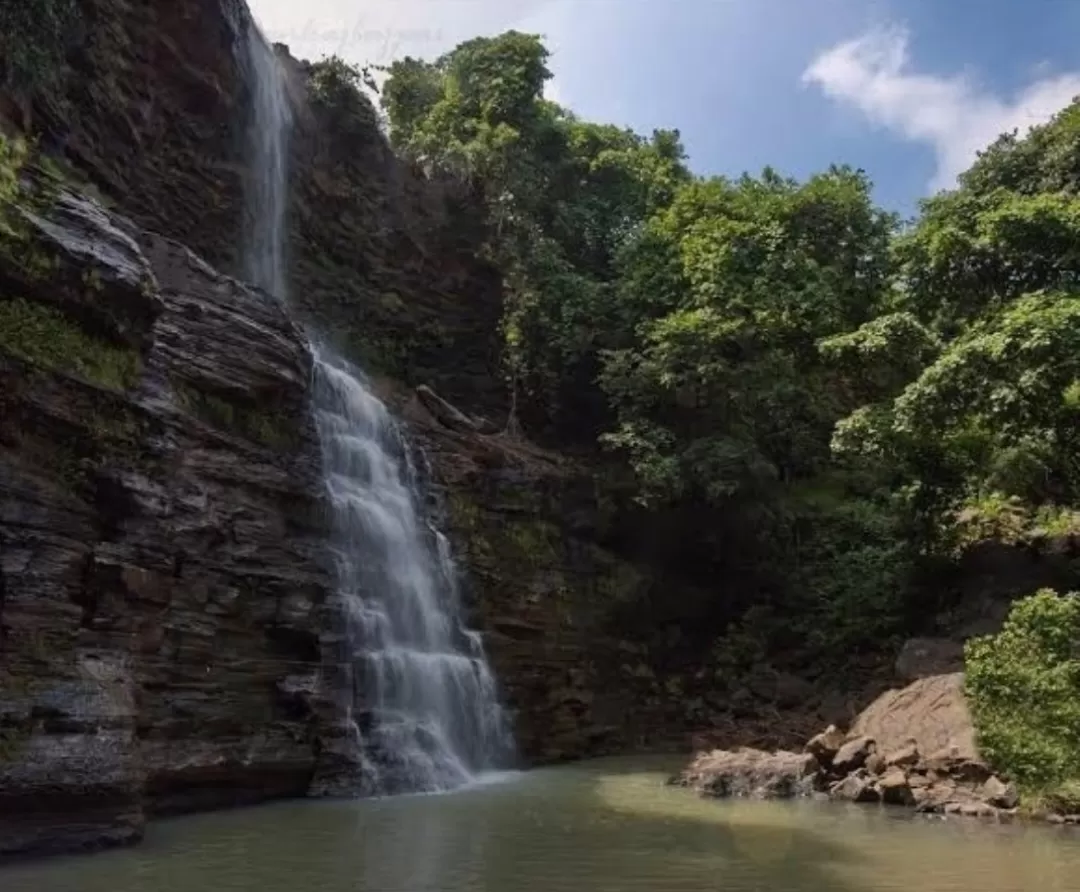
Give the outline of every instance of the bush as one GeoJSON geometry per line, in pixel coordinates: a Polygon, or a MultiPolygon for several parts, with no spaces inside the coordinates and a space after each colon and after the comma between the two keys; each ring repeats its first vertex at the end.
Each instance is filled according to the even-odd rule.
{"type": "Polygon", "coordinates": [[[1080,780],[1080,594],[1060,595],[1045,588],[1014,605],[1000,634],[971,640],[966,647],[966,687],[981,750],[991,764],[1014,779],[1026,793],[1052,800],[1054,790],[1067,790],[1080,780]]]}

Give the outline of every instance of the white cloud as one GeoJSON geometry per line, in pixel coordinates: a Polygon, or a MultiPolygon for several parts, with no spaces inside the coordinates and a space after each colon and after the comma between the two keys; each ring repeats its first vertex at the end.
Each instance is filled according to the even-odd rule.
{"type": "Polygon", "coordinates": [[[900,28],[883,28],[838,45],[819,55],[802,75],[803,83],[816,84],[832,99],[852,105],[877,124],[910,140],[930,144],[937,155],[937,172],[929,187],[937,189],[954,187],[956,176],[970,165],[978,153],[1003,132],[1019,129],[1023,133],[1030,127],[1044,122],[1080,94],[1080,73],[1067,73],[1035,81],[1009,99],[995,96],[983,90],[967,76],[935,76],[911,71],[907,32],[900,28]]]}

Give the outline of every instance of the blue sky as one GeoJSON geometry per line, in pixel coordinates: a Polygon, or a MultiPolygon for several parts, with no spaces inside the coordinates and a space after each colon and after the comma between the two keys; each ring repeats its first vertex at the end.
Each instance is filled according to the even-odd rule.
{"type": "Polygon", "coordinates": [[[646,133],[655,127],[678,127],[698,173],[758,172],[766,163],[800,178],[835,161],[865,168],[875,182],[877,201],[904,214],[913,213],[918,198],[951,183],[979,149],[1002,130],[1041,122],[1080,92],[1080,0],[666,0],[382,0],[248,0],[270,37],[289,43],[295,55],[311,57],[335,51],[355,61],[383,61],[407,53],[429,58],[476,34],[495,34],[512,27],[544,34],[553,53],[551,95],[586,118],[625,124],[646,133]]]}

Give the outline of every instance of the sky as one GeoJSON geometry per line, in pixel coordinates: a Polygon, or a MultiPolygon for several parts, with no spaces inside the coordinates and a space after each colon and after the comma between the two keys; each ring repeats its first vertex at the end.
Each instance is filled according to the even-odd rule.
{"type": "Polygon", "coordinates": [[[768,166],[801,178],[837,162],[865,169],[875,184],[876,201],[908,217],[916,212],[918,199],[955,183],[955,178],[998,133],[1043,122],[1080,92],[1080,0],[595,0],[247,0],[270,39],[288,44],[295,57],[314,59],[333,52],[358,63],[385,63],[404,54],[432,59],[467,38],[515,29],[543,35],[552,56],[548,95],[584,118],[627,126],[646,134],[654,128],[679,128],[695,173],[734,175],[768,166]]]}

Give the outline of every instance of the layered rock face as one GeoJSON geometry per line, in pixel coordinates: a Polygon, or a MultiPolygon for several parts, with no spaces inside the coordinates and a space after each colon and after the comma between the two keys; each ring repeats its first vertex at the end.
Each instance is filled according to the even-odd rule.
{"type": "Polygon", "coordinates": [[[327,594],[317,450],[306,404],[310,359],[301,334],[277,305],[220,275],[179,244],[145,232],[62,190],[42,213],[20,215],[15,239],[5,239],[0,281],[0,853],[96,847],[138,838],[146,815],[304,794],[316,763],[322,606],[327,594]]]}

